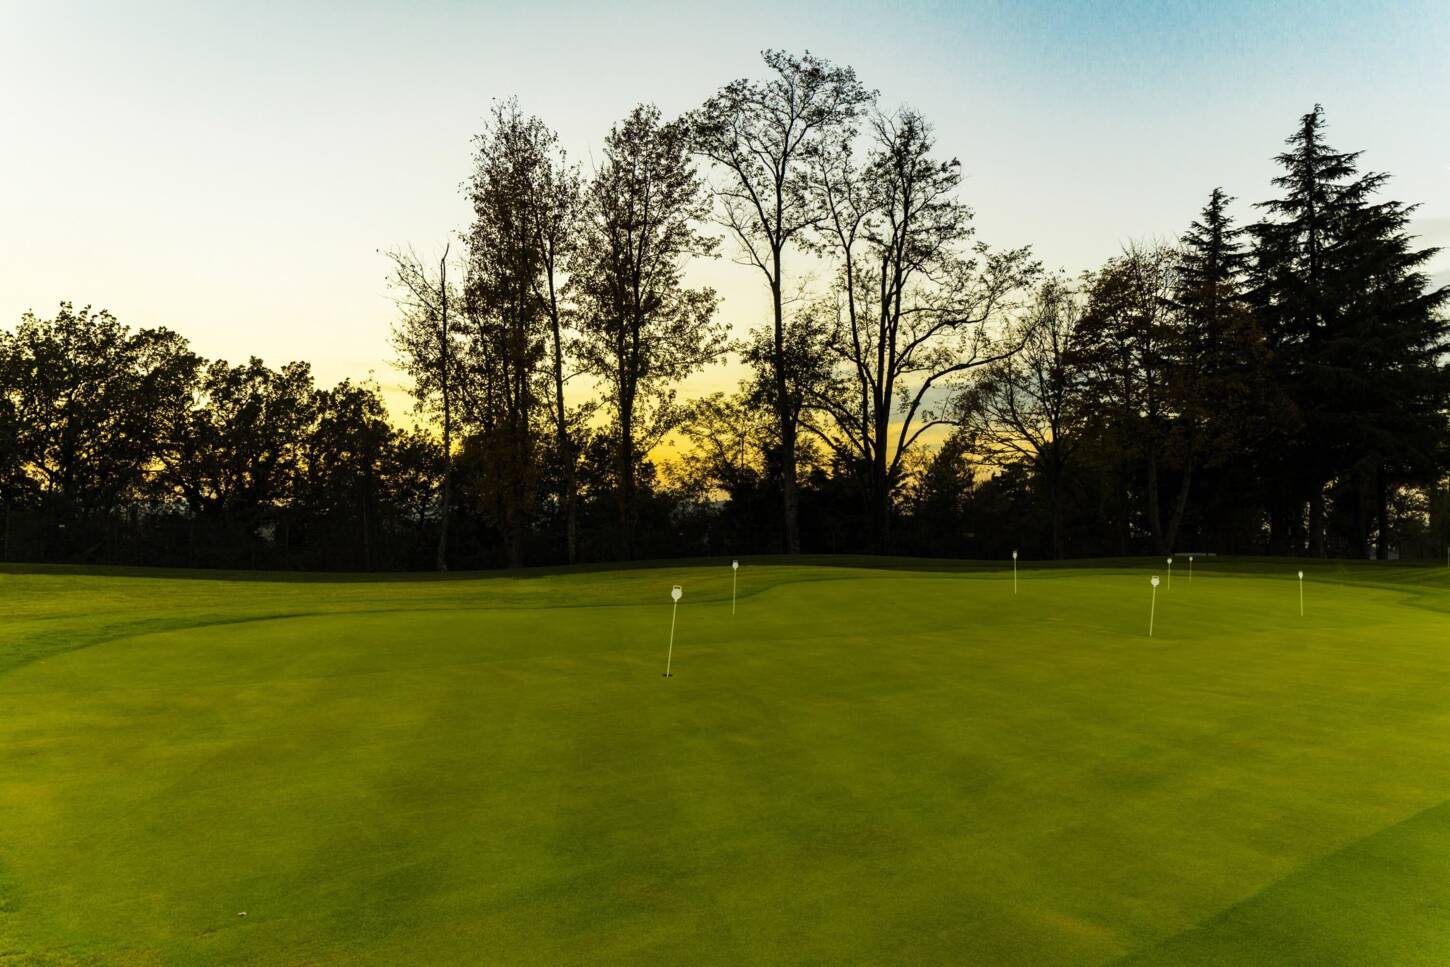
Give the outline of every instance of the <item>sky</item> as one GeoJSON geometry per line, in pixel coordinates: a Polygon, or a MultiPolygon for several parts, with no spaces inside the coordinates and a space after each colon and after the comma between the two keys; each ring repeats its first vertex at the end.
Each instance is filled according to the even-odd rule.
{"type": "MultiPolygon", "coordinates": [[[[980,239],[997,246],[1031,245],[1044,263],[1074,272],[1095,266],[1132,239],[1177,237],[1217,185],[1238,197],[1241,218],[1272,193],[1273,157],[1301,114],[1323,102],[1334,147],[1364,150],[1363,167],[1392,173],[1391,195],[1421,205],[1414,228],[1428,244],[1450,245],[1450,17],[1443,0],[1342,2],[664,3],[41,3],[0,0],[0,327],[12,327],[27,308],[48,317],[61,300],[107,308],[131,326],[169,326],[209,358],[311,361],[320,382],[375,377],[400,417],[408,406],[387,339],[397,312],[388,294],[385,249],[406,245],[434,257],[469,218],[460,187],[470,171],[471,144],[493,99],[513,96],[552,126],[587,170],[607,129],[639,101],[655,101],[671,117],[696,105],[727,80],[761,74],[760,49],[805,50],[853,66],[886,106],[912,105],[935,123],[940,153],[961,159],[980,239]]],[[[740,334],[762,322],[767,305],[757,274],[726,259],[692,268],[692,279],[721,290],[725,318],[740,334]]],[[[691,380],[690,390],[725,388],[739,374],[727,365],[691,380]]],[[[1450,282],[1450,254],[1433,263],[1438,281],[1450,282]]]]}

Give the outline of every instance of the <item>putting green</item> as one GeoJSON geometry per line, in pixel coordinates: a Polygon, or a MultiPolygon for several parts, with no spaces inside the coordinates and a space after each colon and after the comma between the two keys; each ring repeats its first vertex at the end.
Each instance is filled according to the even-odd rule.
{"type": "Polygon", "coordinates": [[[1450,570],[1401,566],[1306,566],[1306,616],[1299,617],[1294,562],[1200,562],[1158,592],[1155,637],[1147,637],[1150,564],[1026,570],[1014,597],[1009,572],[744,564],[733,618],[729,566],[674,566],[588,573],[378,581],[70,573],[40,569],[0,571],[0,963],[528,963],[1359,964],[1450,964],[1450,570]],[[683,584],[671,680],[663,672],[672,583],[683,584]]]}

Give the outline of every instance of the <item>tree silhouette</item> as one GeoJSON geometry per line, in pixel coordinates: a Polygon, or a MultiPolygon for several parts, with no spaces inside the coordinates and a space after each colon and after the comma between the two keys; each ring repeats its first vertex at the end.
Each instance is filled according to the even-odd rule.
{"type": "Polygon", "coordinates": [[[828,144],[850,138],[861,109],[875,96],[858,82],[854,71],[808,53],[797,57],[778,50],[764,50],[762,58],[772,74],[767,81],[737,80],[724,86],[690,117],[695,149],[712,163],[719,175],[714,186],[717,217],[738,242],[743,262],[762,271],[771,296],[772,338],[768,353],[777,423],[786,552],[800,552],[796,470],[797,425],[790,399],[790,359],[784,307],[784,252],[793,243],[804,241],[824,215],[812,197],[809,181],[810,161],[828,144]]]}

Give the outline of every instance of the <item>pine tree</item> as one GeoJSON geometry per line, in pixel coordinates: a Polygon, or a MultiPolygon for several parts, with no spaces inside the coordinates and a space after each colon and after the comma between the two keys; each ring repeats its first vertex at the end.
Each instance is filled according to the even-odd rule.
{"type": "MultiPolygon", "coordinates": [[[[1347,271],[1361,283],[1345,293],[1341,339],[1332,348],[1330,364],[1350,375],[1340,383],[1354,405],[1344,423],[1344,433],[1374,489],[1372,499],[1377,525],[1376,558],[1387,559],[1391,541],[1389,505],[1390,492],[1403,483],[1432,483],[1447,436],[1444,409],[1447,397],[1447,369],[1442,364],[1450,325],[1440,311],[1450,300],[1450,286],[1431,290],[1424,266],[1439,250],[1415,248],[1407,229],[1417,206],[1387,201],[1358,205],[1344,235],[1342,261],[1347,271]]],[[[1368,535],[1361,530],[1359,540],[1366,543],[1368,535]]]]}
{"type": "Polygon", "coordinates": [[[1263,334],[1247,297],[1248,253],[1244,241],[1245,230],[1236,225],[1228,210],[1235,198],[1215,187],[1200,214],[1180,240],[1174,298],[1180,312],[1183,332],[1177,370],[1172,381],[1178,401],[1180,446],[1183,453],[1183,473],[1174,521],[1181,517],[1196,466],[1205,469],[1221,490],[1226,481],[1240,489],[1249,484],[1249,475],[1239,456],[1263,439],[1270,428],[1264,415],[1273,410],[1263,334]]]}
{"type": "Polygon", "coordinates": [[[1230,324],[1241,321],[1245,304],[1245,278],[1248,266],[1248,257],[1242,239],[1244,230],[1236,226],[1227,208],[1235,199],[1216,187],[1199,217],[1182,237],[1176,298],[1185,313],[1191,354],[1213,365],[1216,344],[1230,324]]]}
{"type": "Polygon", "coordinates": [[[1283,196],[1260,204],[1270,217],[1254,225],[1254,297],[1275,362],[1275,374],[1292,401],[1300,429],[1279,470],[1284,493],[1291,498],[1276,509],[1291,518],[1306,499],[1309,505],[1309,553],[1324,555],[1324,491],[1337,476],[1371,463],[1376,483],[1381,557],[1387,553],[1386,498],[1389,488],[1428,471],[1445,432],[1442,408],[1447,385],[1439,357],[1445,351],[1447,330],[1440,310],[1450,298],[1450,289],[1429,290],[1424,266],[1436,250],[1414,248],[1406,229],[1415,206],[1376,199],[1389,177],[1381,172],[1358,173],[1358,152],[1337,152],[1324,143],[1323,109],[1317,104],[1287,141],[1290,148],[1275,159],[1285,171],[1272,182],[1283,196]]]}

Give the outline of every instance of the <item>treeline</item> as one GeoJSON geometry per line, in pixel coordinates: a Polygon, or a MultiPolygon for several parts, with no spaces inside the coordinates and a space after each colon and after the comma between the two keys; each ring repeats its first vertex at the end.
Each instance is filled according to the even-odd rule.
{"type": "Polygon", "coordinates": [[[3,546],[5,559],[229,567],[418,567],[419,534],[431,530],[438,452],[431,436],[392,427],[377,387],[345,381],[332,388],[317,387],[306,362],[271,369],[255,358],[239,365],[201,359],[174,331],[127,328],[109,314],[63,304],[50,320],[27,313],[14,331],[0,335],[0,497],[4,503],[3,546]]]}
{"type": "Polygon", "coordinates": [[[961,396],[956,445],[998,466],[1003,473],[978,491],[1006,497],[1013,513],[1035,523],[1028,544],[1041,555],[1184,551],[1388,558],[1443,553],[1450,533],[1446,516],[1447,287],[1432,288],[1424,267],[1436,250],[1416,247],[1408,228],[1415,207],[1381,197],[1388,176],[1358,171],[1358,153],[1337,152],[1325,142],[1323,112],[1318,106],[1302,117],[1277,160],[1276,195],[1256,204],[1260,219],[1239,227],[1223,189],[1212,190],[1201,213],[1176,244],[1135,245],[1080,280],[1052,279],[1040,286],[1033,307],[1013,330],[1021,351],[993,365],[961,396]]]}
{"type": "Polygon", "coordinates": [[[1446,515],[1447,288],[1433,288],[1409,228],[1414,207],[1385,198],[1386,178],[1326,144],[1322,110],[1306,113],[1288,139],[1269,196],[1240,224],[1230,196],[1216,188],[1176,242],[1137,242],[1096,270],[1075,276],[1045,270],[1027,249],[994,249],[976,237],[957,159],[939,155],[930,123],[911,108],[886,109],[848,66],[768,51],[764,79],[734,81],[676,120],[642,104],[609,131],[592,171],[569,160],[553,130],[511,101],[496,103],[476,141],[466,196],[472,219],[434,264],[405,249],[388,253],[400,314],[393,345],[416,401],[419,430],[391,425],[375,385],[315,386],[306,364],[204,362],[168,330],[129,330],[107,315],[63,306],[52,320],[28,316],[0,342],[0,480],[7,558],[215,566],[443,569],[706,554],[810,551],[1037,557],[1197,551],[1389,557],[1443,553],[1450,530],[1446,515]],[[748,265],[768,309],[759,320],[733,318],[715,291],[689,284],[689,266],[716,256],[748,265]],[[745,373],[736,391],[682,399],[682,380],[729,358],[745,373]]]}

